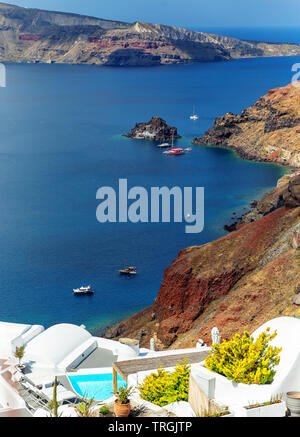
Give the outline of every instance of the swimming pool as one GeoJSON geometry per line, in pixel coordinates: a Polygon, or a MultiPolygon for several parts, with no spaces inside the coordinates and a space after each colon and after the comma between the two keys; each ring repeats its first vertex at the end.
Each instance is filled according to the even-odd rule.
{"type": "MultiPolygon", "coordinates": [[[[107,399],[113,396],[113,377],[112,373],[105,373],[101,374],[94,374],[76,375],[68,376],[70,382],[73,388],[79,396],[84,397],[90,399],[92,398],[97,401],[102,401],[107,399]]],[[[118,374],[118,388],[126,386],[125,382],[118,374]]]]}

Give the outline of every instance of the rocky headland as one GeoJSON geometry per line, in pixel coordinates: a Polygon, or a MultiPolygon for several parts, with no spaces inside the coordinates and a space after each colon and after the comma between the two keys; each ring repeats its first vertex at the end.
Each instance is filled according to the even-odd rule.
{"type": "Polygon", "coordinates": [[[134,139],[141,139],[155,141],[171,141],[173,137],[174,140],[182,138],[177,132],[177,128],[173,126],[169,126],[166,121],[159,117],[152,117],[150,121],[148,122],[137,123],[133,129],[128,133],[123,136],[134,139]]]}
{"type": "Polygon", "coordinates": [[[247,108],[239,115],[228,113],[221,117],[216,118],[213,127],[206,132],[205,135],[193,140],[193,144],[203,145],[225,147],[235,150],[242,158],[253,160],[279,163],[288,165],[292,167],[300,167],[300,82],[297,82],[298,86],[292,83],[287,86],[273,89],[251,106],[247,108]]]}
{"type": "Polygon", "coordinates": [[[201,246],[190,247],[179,252],[178,256],[166,270],[156,299],[152,306],[106,330],[106,336],[110,338],[126,336],[140,339],[142,345],[149,346],[150,338],[154,338],[157,348],[162,349],[194,346],[199,338],[210,344],[211,330],[214,326],[218,327],[223,338],[230,338],[235,332],[253,331],[269,319],[283,315],[293,315],[300,316],[300,171],[296,167],[300,167],[300,88],[289,86],[272,90],[240,115],[228,114],[217,119],[213,128],[203,137],[194,141],[195,144],[229,147],[237,151],[241,157],[264,161],[275,162],[292,166],[294,170],[280,179],[275,188],[258,201],[254,202],[250,211],[234,224],[230,233],[217,240],[201,246]]]}
{"type": "Polygon", "coordinates": [[[34,62],[51,63],[90,64],[114,66],[148,66],[166,64],[181,64],[195,62],[203,62],[222,61],[241,58],[281,56],[300,56],[300,44],[274,43],[269,43],[257,41],[245,41],[234,38],[194,31],[176,27],[140,22],[131,23],[107,20],[98,18],[74,14],[19,7],[0,2],[0,62],[34,62]]]}

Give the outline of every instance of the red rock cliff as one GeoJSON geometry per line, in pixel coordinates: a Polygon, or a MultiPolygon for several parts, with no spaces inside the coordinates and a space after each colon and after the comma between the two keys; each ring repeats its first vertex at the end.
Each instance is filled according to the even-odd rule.
{"type": "Polygon", "coordinates": [[[277,189],[284,204],[271,212],[267,211],[260,219],[250,223],[244,223],[235,231],[211,243],[198,247],[191,247],[181,251],[170,267],[166,269],[158,296],[154,304],[140,313],[107,330],[107,337],[131,336],[140,338],[143,345],[149,346],[150,337],[154,337],[159,347],[193,346],[199,337],[203,338],[206,342],[210,342],[210,331],[215,325],[221,328],[221,336],[227,337],[246,328],[252,330],[270,318],[282,314],[291,314],[299,310],[293,303],[293,298],[300,280],[300,271],[297,250],[294,246],[294,233],[300,231],[300,175],[285,180],[284,186],[277,189]]]}

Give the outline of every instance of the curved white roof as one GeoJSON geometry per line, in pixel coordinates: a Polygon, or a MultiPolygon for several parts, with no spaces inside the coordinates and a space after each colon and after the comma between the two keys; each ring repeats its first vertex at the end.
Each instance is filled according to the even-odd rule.
{"type": "Polygon", "coordinates": [[[50,367],[54,368],[69,354],[75,349],[92,337],[90,333],[81,327],[70,324],[58,324],[60,325],[55,325],[46,330],[29,342],[26,348],[24,360],[31,361],[35,361],[39,367],[50,367]]]}
{"type": "Polygon", "coordinates": [[[12,340],[26,332],[30,329],[32,325],[24,324],[12,323],[4,322],[0,322],[0,334],[1,338],[5,338],[7,340],[12,340]]]}
{"type": "Polygon", "coordinates": [[[30,338],[32,338],[44,329],[42,326],[14,323],[0,322],[0,359],[6,359],[12,356],[13,351],[15,350],[15,346],[26,344],[30,338]]]}

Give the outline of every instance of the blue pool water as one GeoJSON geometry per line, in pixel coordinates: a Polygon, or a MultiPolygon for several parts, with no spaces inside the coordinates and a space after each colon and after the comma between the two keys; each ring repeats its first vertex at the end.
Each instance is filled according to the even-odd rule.
{"type": "MultiPolygon", "coordinates": [[[[74,389],[79,396],[84,397],[88,399],[92,399],[92,398],[96,401],[102,401],[107,399],[113,396],[113,377],[112,373],[104,373],[106,374],[101,374],[79,375],[69,376],[69,379],[74,389]]],[[[126,384],[122,378],[118,374],[118,388],[126,386],[126,384]]]]}
{"type": "Polygon", "coordinates": [[[252,200],[257,199],[274,186],[285,170],[280,166],[241,160],[232,151],[203,147],[193,147],[192,153],[179,157],[167,157],[151,142],[131,140],[121,136],[132,128],[136,122],[148,120],[155,115],[161,116],[170,124],[176,126],[183,137],[177,144],[187,147],[194,136],[202,135],[213,123],[214,118],[230,111],[237,113],[254,102],[271,88],[288,84],[291,79],[291,67],[299,58],[272,58],[266,59],[248,59],[229,62],[147,68],[116,68],[63,65],[7,65],[7,88],[0,88],[0,279],[0,320],[49,325],[65,322],[85,325],[96,334],[106,326],[137,312],[154,302],[165,270],[182,248],[207,243],[225,234],[223,227],[233,215],[245,212],[252,200]],[[185,234],[184,225],[179,223],[99,224],[96,219],[96,192],[101,185],[117,187],[119,178],[127,177],[129,186],[143,186],[148,190],[153,186],[205,186],[205,229],[200,235],[185,234]],[[121,277],[116,272],[125,262],[138,268],[137,277],[121,277]],[[93,296],[75,297],[72,290],[84,284],[91,284],[96,292],[93,296]],[[195,105],[200,120],[192,123],[189,118],[195,105]]]}

